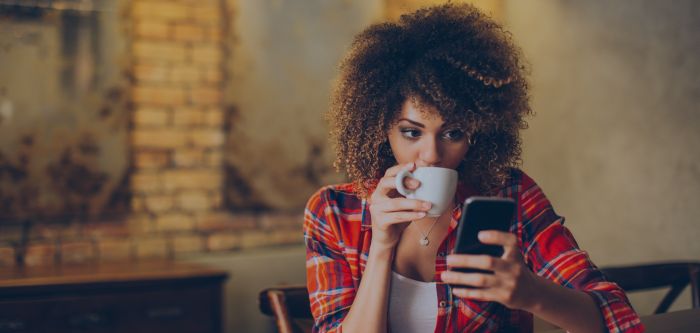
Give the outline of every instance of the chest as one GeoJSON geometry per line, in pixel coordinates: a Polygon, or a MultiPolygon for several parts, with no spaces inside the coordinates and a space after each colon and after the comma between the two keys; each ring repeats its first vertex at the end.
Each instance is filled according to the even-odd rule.
{"type": "Polygon", "coordinates": [[[394,271],[404,276],[415,280],[429,282],[434,280],[436,269],[436,258],[443,239],[447,236],[447,228],[441,228],[433,232],[432,236],[427,245],[420,241],[425,237],[416,229],[407,228],[403,233],[396,249],[393,267],[394,271]]]}

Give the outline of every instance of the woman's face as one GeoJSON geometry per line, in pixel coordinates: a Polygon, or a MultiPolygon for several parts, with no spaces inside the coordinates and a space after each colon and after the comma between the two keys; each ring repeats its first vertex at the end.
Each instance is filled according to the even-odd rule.
{"type": "Polygon", "coordinates": [[[417,105],[409,98],[404,103],[396,124],[389,130],[388,139],[395,158],[399,164],[415,162],[417,167],[426,166],[432,166],[456,169],[469,149],[468,137],[465,132],[454,124],[444,123],[436,108],[428,105],[417,105]]]}

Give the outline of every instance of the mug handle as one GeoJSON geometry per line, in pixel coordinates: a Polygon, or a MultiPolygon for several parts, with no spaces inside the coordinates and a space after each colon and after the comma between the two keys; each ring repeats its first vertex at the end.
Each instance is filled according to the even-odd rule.
{"type": "Polygon", "coordinates": [[[413,192],[405,187],[403,183],[404,179],[407,177],[415,178],[411,171],[407,169],[402,169],[396,176],[395,181],[395,185],[398,192],[404,196],[407,196],[413,192]]]}

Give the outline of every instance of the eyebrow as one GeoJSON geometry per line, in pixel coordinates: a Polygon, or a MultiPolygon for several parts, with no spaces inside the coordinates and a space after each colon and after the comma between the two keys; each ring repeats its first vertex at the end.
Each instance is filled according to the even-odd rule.
{"type": "MultiPolygon", "coordinates": [[[[400,118],[399,121],[406,121],[416,126],[421,128],[425,128],[425,125],[419,122],[414,121],[406,118],[400,118]]],[[[446,123],[444,123],[440,126],[441,128],[446,126],[446,123]]]]}
{"type": "Polygon", "coordinates": [[[424,125],[420,123],[409,119],[403,118],[402,118],[398,120],[401,121],[406,121],[416,126],[421,128],[425,128],[425,125],[424,125]]]}

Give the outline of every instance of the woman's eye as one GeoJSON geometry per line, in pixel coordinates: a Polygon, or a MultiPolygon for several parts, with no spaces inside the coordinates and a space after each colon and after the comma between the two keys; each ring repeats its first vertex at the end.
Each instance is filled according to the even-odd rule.
{"type": "Polygon", "coordinates": [[[407,138],[416,138],[420,136],[420,131],[415,129],[402,129],[400,130],[403,136],[407,138]]]}
{"type": "Polygon", "coordinates": [[[455,141],[461,140],[464,136],[464,132],[462,130],[454,129],[456,130],[452,130],[446,131],[443,135],[443,137],[448,140],[455,141]]]}

